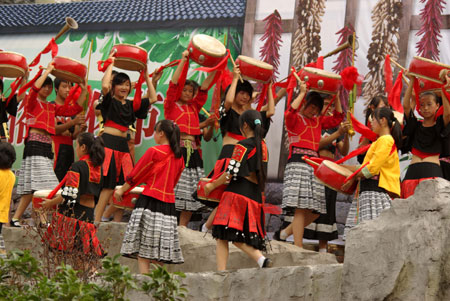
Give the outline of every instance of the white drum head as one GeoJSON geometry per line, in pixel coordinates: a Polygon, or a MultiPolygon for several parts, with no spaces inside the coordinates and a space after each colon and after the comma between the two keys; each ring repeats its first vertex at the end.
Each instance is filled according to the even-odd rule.
{"type": "Polygon", "coordinates": [[[226,53],[226,49],[225,47],[220,41],[213,37],[206,35],[202,34],[198,34],[193,36],[192,40],[192,44],[198,49],[208,55],[215,57],[223,57],[226,53]]]}
{"type": "Polygon", "coordinates": [[[336,79],[340,80],[341,78],[341,76],[335,73],[331,72],[316,68],[310,67],[304,67],[304,71],[308,72],[309,73],[316,74],[324,77],[336,79]]]}
{"type": "Polygon", "coordinates": [[[348,169],[346,168],[333,162],[328,160],[325,160],[321,163],[323,164],[330,169],[346,177],[350,176],[353,173],[348,169]]]}
{"type": "Polygon", "coordinates": [[[273,70],[273,66],[265,62],[255,59],[254,58],[242,55],[240,55],[236,58],[239,59],[239,60],[254,66],[260,67],[260,68],[268,70],[273,70]]]}

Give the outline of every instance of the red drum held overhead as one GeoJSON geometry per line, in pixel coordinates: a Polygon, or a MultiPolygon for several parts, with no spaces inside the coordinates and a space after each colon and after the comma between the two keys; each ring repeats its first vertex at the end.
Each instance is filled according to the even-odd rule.
{"type": "Polygon", "coordinates": [[[311,67],[304,67],[301,71],[299,76],[301,80],[307,82],[310,90],[322,93],[331,94],[333,95],[337,93],[341,84],[341,76],[337,74],[320,69],[311,67]]]}
{"type": "Polygon", "coordinates": [[[443,76],[442,70],[449,72],[450,70],[450,65],[448,65],[425,58],[421,57],[415,56],[411,61],[408,72],[413,75],[436,83],[442,84],[446,80],[443,76]]]}
{"type": "Polygon", "coordinates": [[[24,76],[28,68],[27,61],[26,63],[26,58],[22,55],[18,53],[7,51],[0,51],[0,76],[11,78],[15,78],[24,76]]]}
{"type": "Polygon", "coordinates": [[[242,77],[246,79],[259,82],[266,83],[270,81],[273,75],[273,66],[265,62],[247,56],[239,55],[236,60],[236,65],[238,65],[241,72],[242,77]]]}
{"type": "MultiPolygon", "coordinates": [[[[135,206],[136,201],[144,190],[144,187],[135,187],[127,194],[122,197],[122,201],[119,202],[114,196],[113,199],[113,206],[114,206],[121,209],[128,209],[132,210],[135,206]]],[[[121,186],[117,186],[116,189],[123,187],[121,186]]]]}
{"type": "Polygon", "coordinates": [[[204,189],[206,184],[212,179],[208,178],[201,178],[198,184],[197,189],[197,197],[200,199],[209,201],[214,202],[219,202],[225,189],[228,185],[222,185],[218,187],[214,190],[210,192],[208,196],[206,196],[204,189]]]}
{"type": "Polygon", "coordinates": [[[127,44],[118,44],[113,46],[112,51],[115,52],[114,58],[115,56],[114,66],[121,69],[132,71],[140,71],[146,68],[147,64],[147,59],[148,55],[147,51],[143,48],[135,45],[127,44]]]}
{"type": "Polygon", "coordinates": [[[87,73],[87,66],[78,61],[71,58],[60,56],[56,56],[54,59],[54,69],[51,73],[56,77],[62,80],[68,81],[74,83],[84,83],[87,73]]]}
{"type": "Polygon", "coordinates": [[[323,184],[333,190],[346,194],[353,194],[357,185],[356,180],[351,187],[344,191],[341,188],[344,183],[346,178],[353,174],[349,169],[328,160],[324,160],[315,171],[315,175],[318,180],[323,184]]]}
{"type": "Polygon", "coordinates": [[[198,34],[193,36],[188,46],[189,58],[191,59],[200,65],[207,67],[214,67],[218,65],[226,54],[226,48],[220,41],[213,37],[206,35],[202,34],[198,34]]]}
{"type": "MultiPolygon", "coordinates": [[[[52,190],[38,190],[33,193],[32,201],[32,205],[34,210],[37,210],[42,208],[42,205],[41,205],[44,199],[48,197],[48,196],[52,190]]],[[[60,189],[55,196],[57,196],[61,195],[62,190],[60,189]]],[[[53,206],[54,210],[56,207],[57,206],[53,206]]]]}

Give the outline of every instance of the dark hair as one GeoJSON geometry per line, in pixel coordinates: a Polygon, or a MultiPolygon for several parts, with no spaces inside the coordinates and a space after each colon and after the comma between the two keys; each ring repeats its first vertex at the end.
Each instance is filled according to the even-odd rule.
{"type": "Polygon", "coordinates": [[[239,118],[239,125],[242,130],[244,123],[245,123],[252,129],[254,133],[254,137],[256,141],[256,154],[258,170],[256,174],[258,179],[258,185],[263,192],[265,189],[266,178],[267,178],[266,170],[263,165],[262,156],[262,141],[264,136],[264,130],[262,126],[262,120],[261,115],[258,111],[254,110],[247,110],[241,114],[239,118]],[[254,122],[259,119],[259,122],[254,122]]]}
{"type": "Polygon", "coordinates": [[[53,87],[53,79],[52,81],[51,77],[47,76],[47,77],[41,87],[44,87],[50,85],[53,87]]]}
{"type": "Polygon", "coordinates": [[[305,108],[306,108],[311,105],[315,105],[319,110],[319,112],[321,112],[323,108],[324,100],[320,94],[320,93],[313,91],[311,92],[309,92],[306,96],[306,101],[305,108]]]}
{"type": "Polygon", "coordinates": [[[102,138],[100,137],[95,137],[92,133],[86,132],[84,132],[79,135],[77,139],[79,146],[86,145],[87,150],[91,161],[96,166],[102,165],[105,157],[104,143],[102,138]]]}
{"type": "Polygon", "coordinates": [[[11,169],[12,166],[16,159],[16,153],[14,148],[10,143],[4,142],[0,142],[0,169],[11,169]]]}
{"type": "Polygon", "coordinates": [[[186,80],[185,82],[185,86],[191,86],[193,89],[193,93],[195,94],[199,88],[199,84],[195,81],[191,80],[186,80]]]}
{"type": "Polygon", "coordinates": [[[112,91],[114,91],[116,85],[119,85],[125,83],[127,80],[130,84],[130,89],[129,93],[131,93],[131,81],[128,75],[122,72],[119,72],[121,73],[117,73],[113,78],[112,83],[112,91]]]}
{"type": "Polygon", "coordinates": [[[374,96],[369,103],[364,111],[365,117],[365,124],[367,125],[369,118],[372,115],[373,111],[371,107],[372,106],[376,109],[382,101],[384,103],[386,107],[389,107],[388,99],[384,96],[374,96]]]}
{"type": "Polygon", "coordinates": [[[0,93],[2,93],[3,92],[4,84],[2,79],[0,77],[0,93]]]}
{"type": "Polygon", "coordinates": [[[112,70],[111,75],[113,77],[115,77],[119,72],[115,70],[112,70]]]}
{"type": "Polygon", "coordinates": [[[156,123],[155,127],[155,131],[163,131],[168,139],[169,140],[169,144],[176,158],[180,158],[182,155],[182,153],[180,145],[180,132],[179,128],[174,122],[170,120],[164,119],[165,120],[160,120],[156,123]]]}
{"type": "Polygon", "coordinates": [[[249,81],[245,80],[242,81],[244,82],[238,81],[237,83],[235,95],[237,95],[240,91],[246,92],[249,94],[250,98],[252,98],[253,90],[254,90],[252,86],[249,81]]]}
{"type": "Polygon", "coordinates": [[[420,98],[428,96],[434,97],[433,98],[436,104],[441,105],[442,105],[442,100],[441,98],[437,96],[437,94],[431,91],[428,91],[424,92],[420,94],[420,98]]]}
{"type": "Polygon", "coordinates": [[[378,108],[374,111],[373,116],[379,123],[383,117],[387,120],[387,124],[390,129],[391,134],[395,141],[395,143],[398,149],[400,149],[402,145],[402,131],[401,126],[399,122],[395,117],[392,109],[388,107],[381,107],[383,108],[378,108]]]}
{"type": "Polygon", "coordinates": [[[62,80],[59,78],[55,78],[54,82],[54,86],[55,90],[58,90],[61,83],[64,82],[70,85],[71,86],[72,86],[74,85],[70,82],[66,80],[62,80]]]}

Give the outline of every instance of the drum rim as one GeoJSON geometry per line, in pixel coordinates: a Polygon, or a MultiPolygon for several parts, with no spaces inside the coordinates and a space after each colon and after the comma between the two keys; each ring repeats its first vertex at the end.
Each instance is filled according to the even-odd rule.
{"type": "Polygon", "coordinates": [[[75,62],[83,66],[87,69],[87,66],[81,62],[72,58],[64,56],[55,56],[55,58],[53,59],[60,58],[67,59],[71,61],[75,62]]]}
{"type": "MultiPolygon", "coordinates": [[[[140,64],[138,65],[142,66],[142,69],[139,69],[139,71],[145,69],[146,65],[146,64],[139,60],[133,58],[125,57],[115,57],[115,61],[114,66],[115,67],[126,70],[131,71],[133,71],[132,70],[117,66],[116,62],[130,62],[140,64]]],[[[137,69],[136,71],[138,71],[137,69]]]]}
{"type": "Polygon", "coordinates": [[[261,63],[266,66],[257,66],[255,67],[261,68],[267,70],[273,71],[274,70],[273,65],[267,63],[263,61],[256,59],[255,58],[243,55],[239,55],[236,59],[236,61],[239,60],[244,62],[248,64],[252,64],[250,62],[246,61],[248,59],[253,60],[257,62],[261,63]]]}
{"type": "MultiPolygon", "coordinates": [[[[137,189],[140,190],[142,189],[142,191],[137,193],[143,193],[142,192],[144,191],[145,187],[141,186],[138,186],[134,187],[131,191],[130,189],[129,194],[131,193],[135,193],[137,192],[133,192],[133,190],[137,189]]],[[[122,188],[123,185],[117,185],[115,188],[115,190],[122,188]]]]}
{"type": "Polygon", "coordinates": [[[439,80],[426,76],[422,74],[420,74],[413,72],[408,72],[412,75],[416,77],[417,77],[428,80],[429,81],[435,82],[436,83],[443,84],[443,82],[439,80]]]}
{"type": "Polygon", "coordinates": [[[339,92],[337,91],[332,91],[316,88],[311,87],[310,86],[309,91],[313,91],[318,92],[324,94],[336,95],[339,92]]]}
{"type": "Polygon", "coordinates": [[[0,55],[3,54],[13,54],[18,55],[25,59],[26,62],[26,57],[23,55],[19,53],[12,51],[0,51],[0,55]]]}
{"type": "MultiPolygon", "coordinates": [[[[5,67],[16,70],[21,71],[21,75],[18,76],[24,76],[26,72],[26,68],[22,68],[18,66],[10,64],[0,64],[0,68],[5,67]]],[[[4,77],[15,78],[13,77],[7,76],[3,75],[4,77]]]]}
{"type": "Polygon", "coordinates": [[[351,191],[349,191],[347,192],[341,189],[338,189],[322,181],[321,179],[317,178],[318,181],[323,185],[335,191],[348,195],[352,195],[356,189],[351,191]]]}
{"type": "Polygon", "coordinates": [[[84,79],[78,75],[75,74],[75,73],[64,70],[58,69],[54,69],[51,73],[57,78],[61,78],[61,75],[58,76],[53,73],[55,72],[62,73],[64,75],[71,75],[69,76],[78,78],[78,80],[77,81],[69,80],[65,79],[68,81],[72,83],[82,83],[84,79]]]}
{"type": "MultiPolygon", "coordinates": [[[[53,191],[53,190],[48,189],[50,190],[38,190],[33,192],[32,198],[36,197],[39,198],[47,198],[48,194],[53,191]],[[44,191],[46,192],[45,196],[38,196],[34,194],[38,192],[42,192],[44,191]]],[[[62,192],[62,191],[60,188],[55,195],[56,196],[60,195],[62,192]]]]}
{"type": "Polygon", "coordinates": [[[348,169],[342,166],[341,165],[329,160],[323,160],[322,163],[323,164],[328,168],[329,168],[336,172],[345,177],[347,177],[353,173],[348,169]],[[338,172],[338,171],[331,168],[333,167],[332,166],[339,166],[340,168],[344,168],[344,169],[349,171],[349,175],[342,174],[338,172]],[[330,165],[328,164],[331,164],[331,167],[330,165]]]}
{"type": "Polygon", "coordinates": [[[445,67],[446,69],[450,69],[450,65],[447,65],[443,63],[436,61],[434,61],[430,59],[423,57],[418,56],[414,56],[412,61],[414,61],[414,59],[416,59],[422,61],[428,62],[432,64],[438,65],[442,67],[445,67]]]}
{"type": "Polygon", "coordinates": [[[302,70],[308,73],[316,75],[321,76],[328,78],[339,80],[341,80],[341,76],[339,74],[333,73],[333,72],[317,68],[311,67],[304,67],[302,70]],[[322,74],[321,72],[326,72],[326,74],[322,74]],[[318,71],[315,71],[316,70],[318,71]]]}
{"type": "Polygon", "coordinates": [[[121,44],[117,44],[113,45],[113,48],[117,46],[131,46],[133,47],[141,50],[148,54],[148,51],[142,47],[136,45],[125,43],[119,43],[121,44]]]}
{"type": "Polygon", "coordinates": [[[195,48],[203,53],[204,53],[215,58],[221,58],[225,56],[226,54],[226,47],[217,39],[211,36],[204,34],[195,34],[191,39],[191,43],[195,48]],[[222,46],[224,51],[223,54],[219,55],[216,53],[212,53],[206,50],[198,48],[201,46],[195,44],[194,39],[197,36],[206,36],[215,40],[222,46]]]}

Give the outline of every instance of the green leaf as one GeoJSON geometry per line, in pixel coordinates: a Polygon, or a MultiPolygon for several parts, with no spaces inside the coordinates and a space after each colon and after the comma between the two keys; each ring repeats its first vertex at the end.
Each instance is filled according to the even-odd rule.
{"type": "Polygon", "coordinates": [[[71,42],[78,41],[79,41],[87,34],[84,32],[71,31],[69,35],[69,39],[71,42]]]}
{"type": "Polygon", "coordinates": [[[84,41],[80,47],[81,48],[82,48],[81,58],[84,58],[89,50],[90,48],[90,40],[87,39],[85,40],[84,41]]]}
{"type": "Polygon", "coordinates": [[[156,45],[151,49],[149,57],[150,61],[155,62],[161,63],[167,60],[175,47],[177,46],[178,42],[177,40],[172,40],[172,41],[166,44],[158,44],[156,45]]]}
{"type": "Polygon", "coordinates": [[[190,41],[190,36],[189,34],[185,34],[181,36],[180,36],[178,40],[178,41],[182,48],[187,49],[188,46],[190,41]]]}

